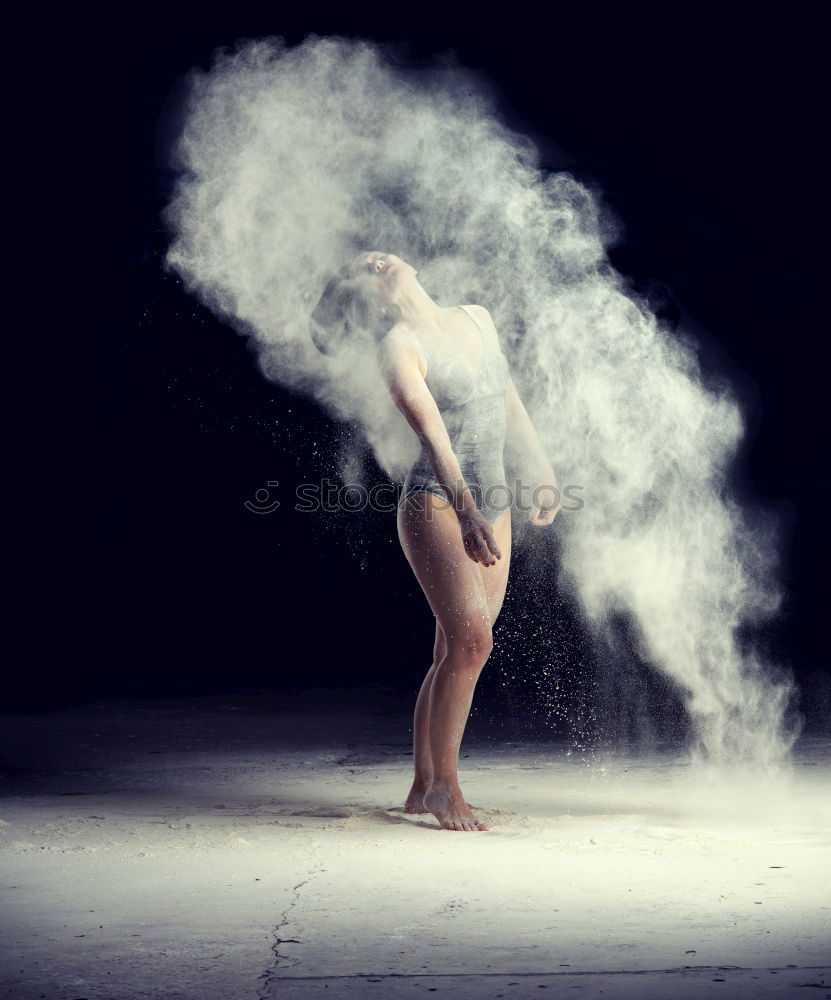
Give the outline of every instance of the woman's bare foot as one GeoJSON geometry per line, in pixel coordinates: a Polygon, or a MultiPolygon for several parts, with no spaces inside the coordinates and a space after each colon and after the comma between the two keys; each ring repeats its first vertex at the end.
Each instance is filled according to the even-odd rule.
{"type": "Polygon", "coordinates": [[[489,828],[474,816],[459,787],[433,781],[429,787],[423,798],[423,803],[427,810],[433,814],[444,829],[459,831],[485,831],[489,828]]]}
{"type": "MultiPolygon", "coordinates": [[[[414,781],[402,811],[411,814],[423,814],[429,811],[424,805],[424,796],[429,785],[429,781],[426,783],[414,781]]],[[[465,802],[468,809],[472,808],[469,803],[465,802]]]]}
{"type": "Polygon", "coordinates": [[[404,813],[419,814],[428,812],[424,805],[424,796],[430,782],[422,783],[414,781],[404,806],[404,813]]]}

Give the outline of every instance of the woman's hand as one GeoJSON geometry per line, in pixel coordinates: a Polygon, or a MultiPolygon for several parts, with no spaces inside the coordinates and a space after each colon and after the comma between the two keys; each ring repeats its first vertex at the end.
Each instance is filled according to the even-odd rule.
{"type": "Polygon", "coordinates": [[[469,557],[475,562],[480,562],[485,566],[495,565],[496,559],[501,558],[501,554],[492,531],[491,525],[482,513],[476,508],[459,515],[459,519],[464,547],[469,557]]]}
{"type": "Polygon", "coordinates": [[[551,523],[560,509],[560,495],[552,469],[543,483],[537,486],[533,495],[532,508],[528,518],[529,522],[537,526],[544,526],[551,523]]]}

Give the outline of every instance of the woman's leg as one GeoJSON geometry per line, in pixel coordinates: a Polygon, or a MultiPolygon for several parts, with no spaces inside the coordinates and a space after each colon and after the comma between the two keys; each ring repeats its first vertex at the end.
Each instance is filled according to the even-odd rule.
{"type": "Polygon", "coordinates": [[[492,626],[496,621],[502,608],[508,580],[511,558],[511,512],[508,510],[503,512],[492,526],[493,533],[502,556],[493,567],[486,567],[477,563],[488,603],[492,626]]]}
{"type": "MultiPolygon", "coordinates": [[[[420,494],[420,504],[402,503],[398,515],[399,536],[405,553],[440,625],[445,638],[446,652],[435,668],[429,691],[429,741],[433,770],[433,780],[423,802],[445,828],[457,830],[487,829],[473,815],[459,787],[457,771],[458,754],[476,682],[492,648],[492,607],[498,611],[507,577],[508,553],[492,567],[481,567],[470,559],[465,552],[456,515],[444,502],[429,494],[420,494]],[[486,586],[483,580],[485,573],[493,573],[486,586]]],[[[511,514],[505,513],[496,526],[503,533],[511,514]]]]}
{"type": "MultiPolygon", "coordinates": [[[[509,574],[511,551],[511,512],[505,511],[493,525],[493,533],[502,557],[494,566],[490,567],[474,564],[480,575],[489,613],[491,627],[495,624],[503,603],[509,574]]],[[[464,720],[468,719],[475,689],[471,688],[464,710],[464,720]]]]}
{"type": "Polygon", "coordinates": [[[413,737],[414,765],[415,774],[412,786],[404,806],[404,811],[408,813],[423,813],[427,811],[423,803],[423,797],[433,778],[433,770],[429,739],[429,700],[432,681],[438,664],[446,654],[446,644],[441,626],[436,619],[436,624],[433,655],[433,662],[422,683],[417,700],[414,714],[413,737]]]}
{"type": "MultiPolygon", "coordinates": [[[[440,624],[437,618],[432,663],[422,683],[415,707],[413,733],[414,773],[413,783],[404,806],[404,811],[413,814],[422,814],[427,812],[423,802],[423,797],[433,778],[432,757],[429,738],[429,708],[430,690],[437,666],[446,654],[446,641],[440,624]]],[[[503,603],[508,578],[511,552],[511,512],[507,512],[494,523],[493,529],[502,557],[496,566],[479,568],[489,607],[492,625],[496,621],[503,603]]]]}

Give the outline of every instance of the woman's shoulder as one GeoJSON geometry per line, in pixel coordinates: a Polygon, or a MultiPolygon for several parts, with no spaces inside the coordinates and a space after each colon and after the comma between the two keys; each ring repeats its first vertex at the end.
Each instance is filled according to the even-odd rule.
{"type": "Polygon", "coordinates": [[[492,319],[489,311],[484,305],[468,303],[461,307],[467,310],[470,310],[487,319],[492,319]]]}
{"type": "Polygon", "coordinates": [[[490,340],[491,339],[501,348],[501,341],[493,319],[490,312],[486,307],[479,304],[467,304],[461,307],[470,313],[490,340]]]}
{"type": "Polygon", "coordinates": [[[392,351],[421,346],[414,336],[405,329],[402,324],[397,323],[383,336],[379,342],[379,346],[386,351],[392,351]]]}
{"type": "Polygon", "coordinates": [[[473,315],[477,322],[481,323],[486,328],[495,332],[495,327],[490,312],[485,306],[478,304],[466,304],[461,306],[461,308],[473,315]]]}
{"type": "Polygon", "coordinates": [[[403,361],[410,361],[415,359],[421,369],[420,357],[422,350],[421,345],[405,330],[396,324],[377,342],[377,354],[382,367],[399,364],[403,361]]]}
{"type": "Polygon", "coordinates": [[[470,311],[485,333],[487,338],[500,355],[505,356],[501,339],[489,310],[484,306],[477,304],[467,304],[463,308],[470,311]]]}

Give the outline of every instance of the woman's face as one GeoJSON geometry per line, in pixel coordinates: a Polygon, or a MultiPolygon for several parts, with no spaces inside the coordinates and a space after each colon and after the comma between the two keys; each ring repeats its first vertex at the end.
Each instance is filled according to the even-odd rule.
{"type": "Polygon", "coordinates": [[[377,301],[385,304],[394,302],[401,286],[412,280],[417,273],[416,269],[396,255],[377,251],[361,253],[353,260],[348,269],[349,277],[359,282],[369,295],[377,301]]]}

